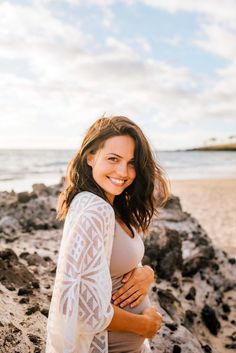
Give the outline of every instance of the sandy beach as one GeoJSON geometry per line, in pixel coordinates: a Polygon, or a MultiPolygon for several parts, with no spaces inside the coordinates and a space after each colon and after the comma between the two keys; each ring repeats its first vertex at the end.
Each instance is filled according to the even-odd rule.
{"type": "Polygon", "coordinates": [[[171,192],[175,195],[180,197],[183,210],[189,213],[198,220],[216,246],[227,251],[231,256],[236,256],[236,179],[221,179],[207,180],[171,180],[171,192]]]}

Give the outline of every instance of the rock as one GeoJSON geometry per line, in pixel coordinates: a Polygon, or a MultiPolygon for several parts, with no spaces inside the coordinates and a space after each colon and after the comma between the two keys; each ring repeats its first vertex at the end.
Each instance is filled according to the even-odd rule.
{"type": "Polygon", "coordinates": [[[197,314],[195,313],[191,310],[187,310],[185,313],[184,321],[183,325],[191,331],[191,329],[193,326],[195,317],[197,317],[197,314]]]}
{"type": "Polygon", "coordinates": [[[39,196],[43,194],[47,196],[49,195],[49,191],[47,186],[45,184],[41,183],[36,183],[32,185],[33,192],[37,195],[39,196]]]}
{"type": "Polygon", "coordinates": [[[153,265],[158,277],[163,278],[170,280],[177,268],[182,268],[182,253],[181,248],[182,244],[181,240],[177,231],[167,229],[163,232],[159,232],[159,237],[153,230],[150,235],[146,240],[145,245],[145,256],[148,257],[153,265]]]}
{"type": "Polygon", "coordinates": [[[30,201],[31,197],[29,193],[27,192],[21,192],[17,194],[17,201],[21,203],[28,203],[26,202],[30,201]]]}
{"type": "Polygon", "coordinates": [[[33,292],[32,288],[28,287],[21,287],[20,289],[19,287],[18,294],[20,296],[25,295],[29,295],[33,294],[33,292]]]}
{"type": "Polygon", "coordinates": [[[38,266],[40,265],[47,266],[47,262],[39,255],[38,255],[36,251],[34,254],[30,254],[27,252],[28,253],[23,253],[19,256],[22,258],[23,258],[27,261],[28,265],[32,266],[33,265],[38,266]]]}
{"type": "Polygon", "coordinates": [[[20,263],[18,258],[14,251],[8,248],[0,252],[0,282],[7,287],[7,286],[11,285],[12,286],[13,285],[18,288],[22,286],[23,285],[36,281],[36,279],[32,273],[28,271],[28,269],[21,263],[20,263]]]}
{"type": "Polygon", "coordinates": [[[172,332],[177,330],[178,326],[176,323],[165,323],[165,326],[169,328],[172,332]]]}
{"type": "Polygon", "coordinates": [[[178,299],[172,294],[170,290],[165,290],[159,289],[157,292],[160,305],[170,316],[174,322],[180,324],[182,319],[183,319],[184,315],[181,304],[180,300],[178,299]]]}
{"type": "Polygon", "coordinates": [[[203,345],[202,348],[205,353],[212,353],[212,348],[208,345],[203,345]]]}
{"type": "Polygon", "coordinates": [[[173,210],[171,211],[176,210],[182,211],[182,207],[180,202],[180,198],[176,196],[172,195],[171,195],[165,204],[164,209],[173,210]]]}
{"type": "Polygon", "coordinates": [[[164,326],[159,332],[152,342],[153,350],[151,350],[155,353],[166,353],[173,352],[174,349],[177,350],[181,349],[181,353],[203,353],[201,345],[197,338],[188,330],[184,326],[180,325],[176,331],[171,332],[168,328],[164,326]]]}
{"type": "Polygon", "coordinates": [[[173,351],[171,352],[176,353],[181,353],[182,350],[180,346],[176,344],[173,346],[173,351]]]}
{"type": "Polygon", "coordinates": [[[18,228],[19,228],[19,224],[18,220],[11,216],[5,216],[0,219],[0,232],[2,232],[8,235],[15,234],[18,228]]]}
{"type": "Polygon", "coordinates": [[[195,300],[196,292],[196,291],[195,287],[191,287],[188,293],[185,297],[187,300],[195,300]]]}
{"type": "Polygon", "coordinates": [[[230,349],[236,349],[236,343],[232,343],[228,344],[225,344],[225,348],[230,349]]]}
{"type": "Polygon", "coordinates": [[[28,334],[28,336],[31,342],[32,342],[37,345],[41,343],[41,338],[39,336],[32,334],[28,334]]]}
{"type": "Polygon", "coordinates": [[[205,305],[202,310],[201,315],[204,323],[211,333],[216,336],[218,332],[221,327],[219,320],[217,318],[215,310],[208,305],[205,305]]]}
{"type": "MultiPolygon", "coordinates": [[[[151,299],[163,316],[163,325],[159,332],[151,342],[153,353],[170,353],[179,351],[183,353],[224,353],[229,349],[234,349],[236,320],[235,309],[236,261],[224,252],[213,246],[211,240],[196,219],[182,210],[179,198],[171,197],[164,209],[159,210],[160,216],[152,220],[150,228],[150,236],[145,237],[145,255],[143,263],[150,265],[154,270],[157,281],[150,291],[151,299]]],[[[0,193],[0,235],[4,250],[0,251],[0,347],[4,347],[7,353],[45,352],[45,331],[57,264],[56,264],[63,222],[56,221],[56,206],[58,195],[64,182],[60,184],[48,187],[44,185],[34,185],[33,192],[20,195],[13,193],[0,193]],[[11,248],[6,244],[11,240],[11,248]]]]}
{"type": "Polygon", "coordinates": [[[230,313],[231,311],[230,306],[226,303],[222,303],[222,308],[225,313],[230,313]]]}
{"type": "Polygon", "coordinates": [[[196,253],[186,259],[183,264],[182,271],[183,276],[192,276],[197,273],[201,269],[206,267],[209,265],[209,261],[214,258],[214,250],[212,246],[208,246],[204,247],[199,247],[196,253]]]}
{"type": "Polygon", "coordinates": [[[48,309],[44,308],[40,311],[45,317],[48,317],[49,311],[48,309]]]}
{"type": "Polygon", "coordinates": [[[23,297],[25,298],[21,298],[19,301],[20,304],[28,304],[29,302],[29,297],[23,297]]]}
{"type": "Polygon", "coordinates": [[[37,304],[33,306],[32,306],[29,308],[27,310],[25,314],[27,315],[31,315],[37,311],[41,310],[40,309],[39,305],[37,304]]]}
{"type": "Polygon", "coordinates": [[[234,341],[236,341],[236,331],[235,331],[230,335],[232,336],[228,336],[234,341]]]}

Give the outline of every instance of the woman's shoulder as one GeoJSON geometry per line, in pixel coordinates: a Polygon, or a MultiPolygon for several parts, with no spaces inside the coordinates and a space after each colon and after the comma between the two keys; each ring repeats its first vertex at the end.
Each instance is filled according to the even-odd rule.
{"type": "Polygon", "coordinates": [[[105,200],[101,197],[91,192],[87,191],[81,191],[75,195],[71,203],[71,207],[73,208],[78,206],[81,210],[86,209],[93,209],[101,212],[105,212],[114,213],[113,207],[105,200]]]}

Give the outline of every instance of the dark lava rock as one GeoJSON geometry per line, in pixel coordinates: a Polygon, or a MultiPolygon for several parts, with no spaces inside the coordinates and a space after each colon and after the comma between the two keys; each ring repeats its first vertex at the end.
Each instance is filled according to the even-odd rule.
{"type": "Polygon", "coordinates": [[[156,272],[159,277],[167,279],[170,279],[174,273],[176,269],[177,268],[181,268],[182,266],[182,249],[181,251],[182,244],[181,240],[177,231],[169,230],[167,230],[166,235],[167,241],[164,247],[161,248],[158,252],[158,264],[156,268],[156,272]]]}
{"type": "Polygon", "coordinates": [[[190,310],[186,310],[185,315],[184,322],[184,326],[189,329],[191,329],[192,325],[193,327],[194,321],[194,317],[198,316],[196,314],[195,312],[194,314],[194,312],[190,310]]]}
{"type": "Polygon", "coordinates": [[[226,321],[228,321],[228,316],[223,314],[222,316],[221,314],[221,318],[226,321]]]}
{"type": "Polygon", "coordinates": [[[219,269],[219,264],[215,263],[217,262],[212,262],[211,265],[211,267],[216,273],[219,269]]]}
{"type": "Polygon", "coordinates": [[[21,203],[26,203],[30,201],[31,197],[29,193],[27,192],[21,192],[17,194],[17,201],[21,203]]]}
{"type": "Polygon", "coordinates": [[[234,341],[236,341],[236,331],[234,331],[229,337],[234,341]]]}
{"type": "Polygon", "coordinates": [[[173,277],[171,280],[171,284],[173,288],[179,288],[180,286],[179,279],[177,277],[173,277]]]}
{"type": "Polygon", "coordinates": [[[36,312],[40,310],[40,308],[38,304],[37,304],[33,306],[29,308],[28,308],[25,314],[27,315],[31,315],[36,312]]]}
{"type": "Polygon", "coordinates": [[[182,275],[187,277],[191,277],[198,272],[199,272],[199,270],[207,267],[212,259],[213,259],[215,254],[214,249],[211,245],[206,247],[199,247],[198,250],[197,254],[190,256],[184,261],[182,271],[182,275]]]}
{"type": "Polygon", "coordinates": [[[40,344],[41,342],[41,338],[39,336],[32,334],[28,334],[29,340],[36,345],[40,344]]]}
{"type": "Polygon", "coordinates": [[[213,335],[217,335],[218,332],[221,327],[220,323],[217,318],[215,311],[215,310],[208,305],[206,304],[203,308],[201,312],[201,316],[204,323],[209,330],[213,335]]]}
{"type": "Polygon", "coordinates": [[[21,287],[20,289],[19,287],[18,294],[17,292],[18,296],[26,295],[30,295],[34,293],[33,292],[32,288],[28,287],[21,287]]]}
{"type": "Polygon", "coordinates": [[[202,345],[202,348],[205,353],[212,353],[212,348],[208,345],[202,345]]]}
{"type": "MultiPolygon", "coordinates": [[[[3,347],[0,346],[0,348],[2,348],[4,347],[3,353],[7,352],[5,353],[11,352],[10,347],[15,347],[20,343],[22,336],[22,331],[17,327],[11,323],[5,326],[6,332],[5,337],[3,339],[3,347]]],[[[1,349],[0,351],[2,352],[1,349]]]]}
{"type": "Polygon", "coordinates": [[[181,353],[181,351],[182,351],[180,346],[178,345],[174,345],[173,347],[173,351],[171,352],[176,353],[181,353]]]}
{"type": "Polygon", "coordinates": [[[225,344],[225,348],[230,349],[236,349],[236,343],[232,343],[228,344],[225,344]]]}
{"type": "Polygon", "coordinates": [[[48,317],[49,311],[48,309],[44,308],[40,311],[45,317],[48,317]]]}
{"type": "Polygon", "coordinates": [[[227,303],[223,303],[222,306],[223,311],[226,313],[230,313],[231,311],[230,307],[227,303]]]}
{"type": "Polygon", "coordinates": [[[18,257],[12,249],[7,248],[6,250],[0,251],[0,282],[6,287],[10,286],[14,286],[18,287],[23,286],[31,282],[37,281],[33,274],[27,269],[25,265],[20,262],[19,261],[18,257]]]}
{"type": "Polygon", "coordinates": [[[171,195],[168,200],[165,204],[164,208],[170,210],[178,210],[182,211],[182,207],[180,202],[180,198],[176,196],[172,195],[171,195]]]}
{"type": "Polygon", "coordinates": [[[153,265],[158,277],[165,279],[170,280],[176,269],[182,267],[182,242],[178,232],[170,229],[166,229],[165,233],[159,234],[152,232],[148,238],[145,243],[145,256],[149,257],[150,261],[153,265]]]}
{"type": "Polygon", "coordinates": [[[165,323],[166,328],[167,327],[173,332],[177,330],[178,326],[176,323],[165,323]]]}
{"type": "Polygon", "coordinates": [[[192,286],[189,291],[187,295],[184,297],[188,300],[195,300],[196,292],[196,291],[195,287],[192,286]]]}
{"type": "Polygon", "coordinates": [[[7,249],[3,249],[5,250],[0,251],[0,259],[3,260],[8,260],[9,264],[11,262],[12,264],[16,264],[18,259],[17,255],[15,253],[12,249],[8,248],[7,249]]]}
{"type": "Polygon", "coordinates": [[[31,282],[32,287],[36,289],[39,289],[40,287],[40,282],[37,280],[35,280],[31,282]]]}
{"type": "Polygon", "coordinates": [[[170,290],[165,290],[159,289],[158,292],[158,296],[159,302],[161,306],[170,316],[174,321],[177,320],[178,320],[179,323],[181,319],[180,311],[181,307],[181,302],[172,294],[170,290]]]}
{"type": "Polygon", "coordinates": [[[20,299],[19,302],[21,304],[28,304],[29,302],[29,297],[24,297],[20,299]]]}

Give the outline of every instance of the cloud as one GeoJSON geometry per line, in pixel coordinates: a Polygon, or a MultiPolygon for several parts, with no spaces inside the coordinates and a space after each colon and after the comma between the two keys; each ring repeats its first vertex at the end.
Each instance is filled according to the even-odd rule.
{"type": "Polygon", "coordinates": [[[225,59],[236,62],[236,33],[225,28],[217,24],[203,24],[201,27],[201,31],[200,33],[202,38],[193,40],[193,43],[208,52],[212,53],[225,59]]]}
{"type": "Polygon", "coordinates": [[[149,53],[151,50],[151,46],[147,39],[143,37],[140,37],[136,38],[136,41],[141,48],[144,52],[149,53]]]}
{"type": "Polygon", "coordinates": [[[233,0],[225,0],[223,4],[221,0],[214,0],[214,2],[211,0],[197,0],[199,1],[191,0],[174,0],[176,1],[168,0],[142,0],[143,4],[165,10],[171,13],[174,13],[178,11],[190,12],[205,15],[213,21],[226,24],[228,26],[235,28],[236,24],[235,20],[236,18],[236,2],[233,0]]]}
{"type": "Polygon", "coordinates": [[[175,47],[179,47],[182,44],[183,40],[180,36],[175,36],[168,38],[164,38],[163,37],[162,42],[166,43],[171,46],[175,47]]]}
{"type": "MultiPolygon", "coordinates": [[[[180,123],[188,129],[193,124],[205,119],[235,119],[236,111],[232,93],[235,97],[236,90],[234,80],[236,67],[232,65],[218,71],[216,76],[202,80],[185,67],[171,65],[149,57],[150,45],[144,36],[136,38],[136,47],[109,34],[104,43],[99,42],[94,51],[92,44],[96,44],[97,38],[82,31],[79,25],[65,22],[45,5],[13,5],[6,2],[0,6],[1,29],[0,36],[0,57],[5,61],[4,70],[0,70],[1,106],[1,128],[4,135],[0,140],[3,147],[6,142],[5,136],[8,130],[12,135],[9,140],[21,146],[75,147],[86,128],[90,123],[105,112],[109,114],[123,114],[135,119],[152,137],[154,142],[159,128],[163,130],[172,130],[180,123]],[[15,65],[21,63],[21,74],[12,71],[8,62],[10,58],[15,65]],[[136,48],[138,43],[142,48],[143,52],[136,48]],[[147,58],[142,55],[146,50],[147,58]]],[[[182,139],[172,133],[172,145],[177,148],[182,139]]],[[[189,134],[182,141],[194,143],[189,134]]],[[[161,139],[161,147],[166,148],[167,140],[161,139]]],[[[209,39],[211,31],[204,27],[209,39]]],[[[227,56],[231,58],[233,54],[229,50],[227,56]]],[[[198,45],[205,45],[199,40],[198,45]]],[[[171,136],[168,140],[168,146],[171,141],[171,136]]],[[[199,138],[200,134],[194,137],[199,138]]]]}
{"type": "MultiPolygon", "coordinates": [[[[203,14],[213,19],[218,22],[223,22],[230,26],[236,27],[235,21],[236,13],[236,4],[234,0],[225,0],[222,7],[222,0],[214,0],[214,2],[211,0],[174,0],[176,1],[170,0],[87,0],[85,5],[95,5],[103,7],[108,7],[115,4],[124,4],[128,6],[133,6],[139,3],[142,3],[147,6],[151,6],[157,8],[173,13],[178,11],[182,11],[203,14]]],[[[84,4],[83,0],[64,0],[73,4],[84,4]]]]}

